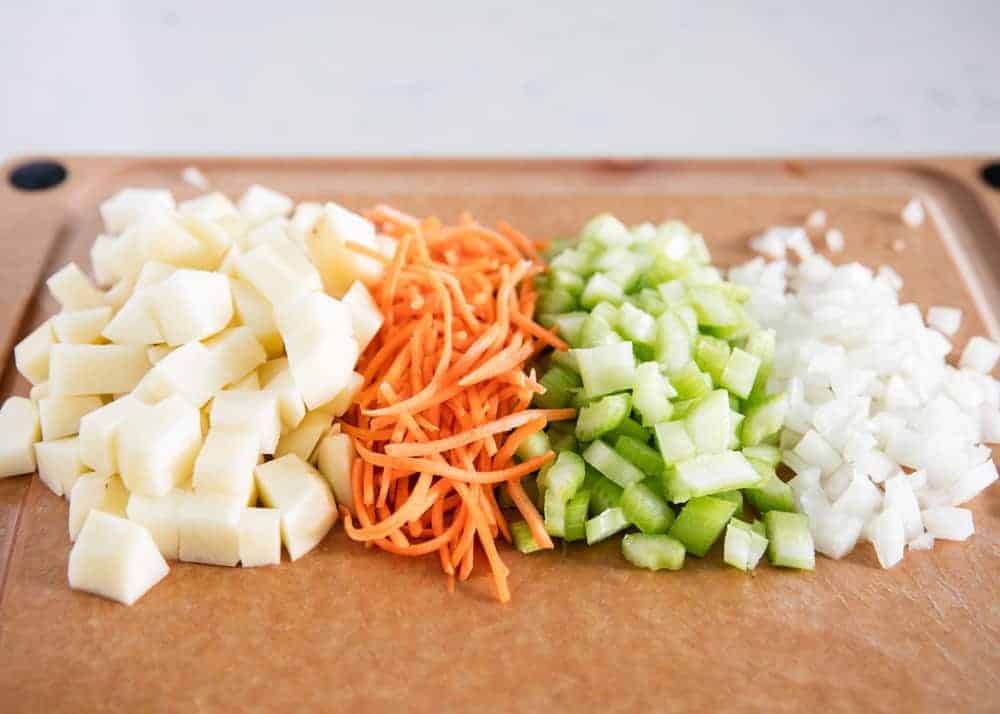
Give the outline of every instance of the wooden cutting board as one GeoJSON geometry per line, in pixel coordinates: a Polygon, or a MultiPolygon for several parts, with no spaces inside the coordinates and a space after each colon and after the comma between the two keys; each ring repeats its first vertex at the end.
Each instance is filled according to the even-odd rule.
{"type": "MultiPolygon", "coordinates": [[[[676,573],[646,573],[625,564],[614,542],[590,549],[573,545],[526,558],[506,549],[514,602],[499,606],[483,572],[449,595],[435,559],[414,562],[357,546],[336,529],[317,550],[292,565],[241,570],[173,563],[171,575],[131,609],[67,589],[67,504],[30,476],[0,480],[0,712],[179,711],[603,711],[996,711],[1000,709],[1000,494],[996,487],[973,503],[977,533],[967,544],[939,543],[932,552],[914,552],[890,572],[881,570],[867,544],[840,563],[819,557],[815,573],[782,572],[764,565],[752,577],[722,565],[717,551],[676,573]]],[[[966,316],[957,345],[976,333],[1000,338],[1000,194],[979,181],[977,160],[770,161],[557,161],[70,158],[68,180],[57,188],[31,193],[14,190],[5,179],[0,187],[0,345],[8,352],[2,395],[28,390],[9,362],[11,345],[56,308],[38,284],[69,259],[88,266],[87,251],[99,228],[97,204],[123,186],[170,186],[181,199],[197,193],[179,178],[184,166],[198,165],[217,189],[232,194],[257,181],[302,199],[334,199],[356,209],[384,200],[411,212],[453,218],[464,209],[489,222],[502,218],[535,236],[571,235],[592,214],[610,210],[629,222],[681,218],[703,232],[718,263],[746,260],[748,237],[770,224],[799,224],[812,209],[823,208],[846,236],[847,249],[838,259],[890,264],[904,276],[906,300],[961,306],[966,316]],[[912,195],[924,200],[929,220],[916,231],[901,224],[898,212],[912,195]]]]}

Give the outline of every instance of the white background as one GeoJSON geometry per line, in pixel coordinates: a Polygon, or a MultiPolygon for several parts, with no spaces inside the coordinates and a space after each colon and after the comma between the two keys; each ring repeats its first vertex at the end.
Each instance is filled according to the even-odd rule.
{"type": "Polygon", "coordinates": [[[0,0],[0,92],[0,156],[41,152],[112,152],[241,154],[712,155],[968,153],[1000,153],[1000,4],[999,0],[738,2],[654,1],[490,3],[459,1],[258,2],[212,3],[207,0],[55,3],[42,1],[0,0]]]}

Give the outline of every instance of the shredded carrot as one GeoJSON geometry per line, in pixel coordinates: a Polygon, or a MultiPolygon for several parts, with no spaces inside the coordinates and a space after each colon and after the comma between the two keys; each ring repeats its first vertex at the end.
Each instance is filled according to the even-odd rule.
{"type": "Polygon", "coordinates": [[[352,438],[357,456],[351,478],[355,513],[344,512],[345,531],[353,539],[398,555],[438,557],[450,587],[469,578],[477,561],[489,565],[498,599],[509,601],[508,570],[495,543],[497,538],[511,539],[507,516],[499,505],[496,489],[504,485],[540,547],[553,548],[540,514],[521,486],[521,480],[555,458],[551,451],[515,464],[513,455],[523,441],[552,421],[574,418],[574,409],[529,409],[533,396],[543,391],[527,362],[544,348],[566,349],[566,343],[531,319],[537,296],[531,279],[545,268],[537,253],[540,244],[503,222],[494,232],[464,214],[457,225],[445,226],[437,218],[419,219],[382,204],[366,213],[381,233],[398,239],[396,251],[389,257],[352,244],[347,247],[385,265],[384,275],[374,290],[374,299],[385,316],[385,326],[366,349],[356,368],[365,381],[344,421],[343,432],[352,438]]]}

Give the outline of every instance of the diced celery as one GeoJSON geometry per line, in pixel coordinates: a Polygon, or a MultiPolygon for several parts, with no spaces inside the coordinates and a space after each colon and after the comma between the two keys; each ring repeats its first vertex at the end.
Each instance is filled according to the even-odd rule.
{"type": "Polygon", "coordinates": [[[630,436],[622,435],[615,441],[614,449],[622,456],[649,476],[660,476],[665,466],[664,461],[658,452],[650,447],[645,443],[630,436]]]}
{"type": "Polygon", "coordinates": [[[565,407],[571,403],[575,394],[581,389],[581,382],[579,376],[575,373],[557,366],[553,366],[544,373],[539,382],[547,391],[543,394],[536,394],[533,401],[539,408],[552,409],[565,407]]]}
{"type": "Polygon", "coordinates": [[[650,535],[639,533],[626,534],[622,541],[622,549],[623,555],[628,562],[638,567],[654,571],[663,569],[670,570],[680,570],[683,566],[685,555],[685,546],[675,539],[665,535],[650,535]]]}
{"type": "Polygon", "coordinates": [[[591,494],[588,489],[581,489],[568,502],[565,509],[565,515],[564,540],[569,541],[583,540],[586,535],[586,522],[588,518],[588,511],[591,494]]]}
{"type": "Polygon", "coordinates": [[[706,326],[704,331],[714,336],[732,342],[746,338],[754,331],[759,329],[759,325],[747,314],[741,305],[734,303],[740,314],[740,320],[732,325],[724,326],[706,326]]]}
{"type": "Polygon", "coordinates": [[[567,351],[553,351],[549,357],[549,366],[557,366],[569,371],[579,374],[579,366],[572,350],[567,351]]]}
{"type": "Polygon", "coordinates": [[[555,269],[550,271],[550,287],[553,288],[563,290],[575,296],[579,296],[582,292],[584,288],[584,279],[577,273],[571,272],[567,270],[555,269]]]}
{"type": "Polygon", "coordinates": [[[721,385],[734,394],[744,399],[749,396],[754,385],[761,362],[759,358],[738,348],[732,351],[721,377],[721,385]]]}
{"type": "Polygon", "coordinates": [[[703,371],[709,374],[716,385],[722,385],[722,376],[730,357],[730,346],[726,341],[706,335],[700,335],[695,339],[694,359],[698,367],[703,371]]]}
{"type": "Polygon", "coordinates": [[[689,254],[691,259],[695,262],[700,264],[707,265],[711,263],[711,254],[702,236],[700,235],[693,235],[691,238],[691,246],[689,254]]]}
{"type": "Polygon", "coordinates": [[[695,446],[683,422],[676,421],[657,424],[654,429],[655,439],[661,455],[665,464],[672,465],[693,458],[696,454],[695,446]]]}
{"type": "Polygon", "coordinates": [[[779,478],[772,467],[764,463],[748,459],[748,461],[762,477],[762,481],[759,485],[750,487],[744,489],[744,494],[747,500],[758,514],[764,514],[773,510],[778,511],[793,512],[797,510],[795,504],[794,494],[790,486],[779,478]]]}
{"type": "Polygon", "coordinates": [[[636,440],[644,443],[648,441],[650,435],[648,431],[642,427],[639,423],[630,418],[626,418],[613,430],[601,437],[610,444],[614,444],[621,436],[629,436],[636,440]]]}
{"type": "Polygon", "coordinates": [[[565,535],[565,519],[567,502],[556,497],[554,493],[550,490],[546,490],[544,497],[544,522],[546,530],[551,536],[562,537],[565,535]]]}
{"type": "Polygon", "coordinates": [[[536,305],[536,311],[541,314],[557,314],[569,312],[575,310],[577,306],[577,301],[576,297],[566,290],[558,289],[548,289],[539,293],[539,298],[536,305]]]}
{"type": "Polygon", "coordinates": [[[750,526],[753,531],[766,538],[766,530],[763,522],[756,518],[750,526]]]}
{"type": "Polygon", "coordinates": [[[727,450],[732,433],[729,399],[728,393],[724,390],[717,390],[707,395],[690,411],[685,420],[685,424],[697,451],[700,454],[716,454],[727,450]]]}
{"type": "Polygon", "coordinates": [[[589,314],[585,312],[572,312],[554,316],[551,323],[558,328],[558,335],[569,344],[572,346],[580,346],[580,340],[582,329],[584,322],[589,314]]]}
{"type": "Polygon", "coordinates": [[[600,272],[608,272],[623,264],[632,262],[634,255],[628,247],[621,246],[619,247],[610,247],[592,261],[591,265],[594,270],[600,272]]]}
{"type": "Polygon", "coordinates": [[[617,428],[628,415],[631,409],[631,403],[630,396],[626,394],[614,394],[599,399],[581,408],[578,413],[576,427],[576,436],[579,441],[592,441],[617,428]]]}
{"type": "Polygon", "coordinates": [[[529,554],[538,551],[540,547],[535,540],[530,528],[527,522],[522,520],[509,523],[511,534],[515,547],[523,554],[529,554]]]}
{"type": "Polygon", "coordinates": [[[621,343],[622,339],[603,316],[592,312],[583,322],[580,332],[578,343],[585,348],[595,347],[608,344],[621,343]]]}
{"type": "Polygon", "coordinates": [[[600,302],[591,310],[591,314],[601,318],[613,329],[617,327],[618,321],[618,308],[613,304],[609,302],[600,302]]]}
{"type": "Polygon", "coordinates": [[[783,424],[787,407],[787,401],[784,394],[777,394],[747,410],[742,427],[741,439],[744,446],[756,446],[760,444],[768,437],[779,432],[783,424]]]}
{"type": "Polygon", "coordinates": [[[673,511],[664,499],[652,488],[644,482],[635,482],[625,488],[621,501],[621,508],[627,519],[644,533],[665,533],[674,521],[675,516],[673,511]]]}
{"type": "Polygon", "coordinates": [[[557,499],[565,502],[572,498],[583,483],[585,475],[585,465],[583,459],[578,455],[569,451],[564,451],[559,453],[553,465],[546,474],[547,498],[550,493],[557,499]]]}
{"type": "Polygon", "coordinates": [[[744,285],[723,281],[716,284],[716,287],[728,298],[739,303],[746,303],[752,293],[751,289],[744,285]]]}
{"type": "Polygon", "coordinates": [[[583,453],[583,459],[608,478],[624,488],[634,482],[640,481],[646,476],[640,470],[602,441],[593,441],[583,453]]]}
{"type": "Polygon", "coordinates": [[[594,399],[587,395],[584,390],[579,390],[573,397],[570,404],[572,408],[580,409],[591,403],[594,399]]]}
{"type": "Polygon", "coordinates": [[[739,305],[714,286],[699,285],[688,287],[688,296],[697,314],[699,324],[708,326],[719,327],[731,326],[740,322],[742,312],[739,305]]]}
{"type": "Polygon", "coordinates": [[[651,315],[630,304],[624,303],[619,310],[617,326],[620,333],[632,342],[651,346],[655,344],[657,332],[656,321],[651,315]]]}
{"type": "Polygon", "coordinates": [[[576,451],[578,446],[575,436],[575,424],[572,422],[557,422],[552,424],[548,427],[547,432],[551,445],[552,450],[557,452],[566,450],[571,451],[576,451]]]}
{"type": "Polygon", "coordinates": [[[691,500],[685,505],[668,531],[668,535],[682,543],[688,552],[702,558],[720,536],[735,511],[735,505],[729,501],[709,496],[704,496],[691,500]]]}
{"type": "Polygon", "coordinates": [[[656,360],[666,368],[668,372],[674,372],[683,368],[691,361],[691,337],[684,323],[675,311],[668,310],[657,317],[656,360]]]}
{"type": "Polygon", "coordinates": [[[686,289],[682,280],[671,280],[658,284],[657,291],[664,303],[668,306],[675,306],[687,303],[687,294],[686,289]]]}
{"type": "Polygon", "coordinates": [[[617,284],[624,293],[632,292],[638,285],[642,274],[642,267],[633,261],[628,261],[610,270],[606,274],[607,278],[617,284]]]}
{"type": "Polygon", "coordinates": [[[678,305],[674,308],[681,321],[687,328],[689,336],[692,341],[699,335],[699,325],[697,313],[694,307],[689,304],[678,305]]]}
{"type": "Polygon", "coordinates": [[[753,332],[749,335],[744,350],[760,359],[762,365],[770,364],[773,360],[776,344],[776,332],[772,329],[761,329],[753,332]]]}
{"type": "Polygon", "coordinates": [[[651,264],[644,270],[641,281],[644,286],[654,288],[664,282],[684,277],[691,270],[691,265],[684,260],[676,260],[664,254],[657,254],[651,264]]]}
{"type": "Polygon", "coordinates": [[[679,399],[684,400],[700,398],[712,391],[712,379],[708,374],[700,371],[694,362],[690,361],[680,369],[669,373],[670,383],[676,392],[679,399]]]}
{"type": "Polygon", "coordinates": [[[610,508],[591,518],[586,523],[585,530],[588,546],[599,542],[628,528],[629,523],[621,508],[610,508]]]}
{"type": "Polygon", "coordinates": [[[636,303],[638,307],[653,316],[658,316],[665,311],[666,305],[656,292],[647,288],[643,288],[640,292],[637,297],[636,303]]]}
{"type": "Polygon", "coordinates": [[[548,434],[544,431],[538,431],[531,435],[520,444],[516,450],[517,457],[524,461],[543,455],[552,449],[548,434]]]}
{"type": "Polygon", "coordinates": [[[572,350],[579,365],[585,393],[592,398],[630,389],[634,386],[635,374],[635,360],[630,343],[624,342],[588,348],[572,350]]]}
{"type": "Polygon", "coordinates": [[[744,456],[750,459],[762,462],[769,465],[773,468],[777,467],[781,460],[781,450],[775,446],[763,445],[747,447],[742,449],[744,456]]]}
{"type": "Polygon", "coordinates": [[[727,526],[724,544],[724,562],[743,571],[749,571],[755,569],[768,546],[768,540],[754,531],[749,525],[733,517],[727,526]]]}
{"type": "Polygon", "coordinates": [[[738,515],[743,513],[744,496],[741,490],[731,490],[712,494],[714,497],[719,498],[733,502],[736,506],[736,511],[734,512],[738,515]]]}
{"type": "Polygon", "coordinates": [[[623,302],[624,292],[621,286],[602,273],[595,273],[589,279],[580,297],[580,304],[585,308],[589,309],[601,302],[609,302],[616,305],[623,302]]]}
{"type": "Polygon", "coordinates": [[[569,272],[575,273],[582,276],[588,273],[589,267],[589,257],[582,251],[571,248],[564,250],[556,255],[549,263],[550,270],[563,270],[569,272]]]}
{"type": "Polygon", "coordinates": [[[733,451],[726,451],[721,453],[700,455],[675,465],[672,478],[669,483],[668,498],[674,502],[682,502],[690,498],[758,485],[762,479],[758,473],[741,453],[733,451]]]}
{"type": "Polygon", "coordinates": [[[808,570],[813,570],[815,566],[815,552],[813,540],[808,527],[808,518],[802,514],[777,511],[768,511],[763,517],[768,539],[768,555],[772,565],[808,570]]]}
{"type": "Polygon", "coordinates": [[[598,472],[597,477],[589,485],[590,496],[589,509],[591,515],[596,515],[606,510],[620,507],[624,489],[598,472]]]}
{"type": "Polygon", "coordinates": [[[649,427],[669,419],[673,412],[673,406],[669,400],[677,394],[669,381],[661,374],[659,365],[655,362],[643,362],[636,368],[632,402],[634,408],[641,415],[644,425],[649,427]]]}
{"type": "Polygon", "coordinates": [[[737,411],[730,411],[730,421],[731,427],[730,438],[728,444],[729,450],[739,450],[742,444],[741,439],[741,431],[742,423],[745,418],[743,414],[737,411]]]}
{"type": "Polygon", "coordinates": [[[673,412],[671,416],[672,420],[676,421],[685,419],[692,409],[699,403],[700,399],[698,398],[692,398],[672,402],[673,408],[673,412]]]}
{"type": "Polygon", "coordinates": [[[631,234],[626,226],[618,219],[612,215],[605,213],[592,218],[583,228],[581,232],[581,238],[596,241],[607,247],[626,246],[632,242],[631,234]]]}

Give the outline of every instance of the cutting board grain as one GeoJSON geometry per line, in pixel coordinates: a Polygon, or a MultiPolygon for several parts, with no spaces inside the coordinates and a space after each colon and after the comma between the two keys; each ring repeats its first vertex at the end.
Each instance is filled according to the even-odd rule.
{"type": "MultiPolygon", "coordinates": [[[[722,566],[717,551],[677,573],[648,573],[626,566],[613,543],[590,549],[573,546],[525,558],[506,550],[514,602],[498,606],[483,572],[449,595],[435,560],[409,561],[359,547],[336,529],[318,549],[293,565],[245,570],[175,564],[169,577],[131,609],[67,589],[67,505],[31,476],[0,481],[0,712],[381,711],[434,712],[837,711],[1000,711],[1000,491],[993,489],[973,503],[978,533],[966,544],[940,543],[932,552],[915,552],[888,573],[879,569],[868,545],[839,563],[821,557],[811,575],[762,567],[752,577],[722,566]]],[[[958,304],[967,314],[957,345],[973,334],[1000,335],[1000,194],[977,183],[977,160],[759,161],[179,159],[175,158],[65,158],[70,178],[57,189],[31,194],[0,186],[0,342],[9,357],[0,387],[4,395],[28,390],[9,363],[10,346],[56,307],[38,286],[41,278],[70,259],[86,264],[88,246],[99,230],[98,203],[124,185],[169,186],[182,198],[196,193],[179,178],[184,166],[197,164],[219,190],[236,194],[255,181],[304,199],[334,199],[356,209],[384,200],[411,212],[452,218],[465,209],[487,222],[502,218],[535,236],[567,235],[598,211],[612,211],[629,222],[683,218],[704,233],[718,263],[746,260],[747,238],[767,225],[800,222],[814,208],[824,208],[847,237],[847,251],[837,259],[891,265],[905,277],[904,298],[924,304],[958,304]],[[918,230],[905,228],[897,214],[910,196],[919,196],[928,208],[928,222],[918,230]]]]}

